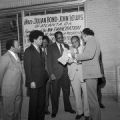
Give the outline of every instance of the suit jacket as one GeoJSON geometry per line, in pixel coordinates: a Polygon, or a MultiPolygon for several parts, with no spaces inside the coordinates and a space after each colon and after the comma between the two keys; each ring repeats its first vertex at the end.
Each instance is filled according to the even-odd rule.
{"type": "MultiPolygon", "coordinates": [[[[73,63],[67,65],[68,67],[68,74],[71,81],[73,81],[76,74],[77,73],[79,72],[79,74],[83,74],[82,71],[82,63],[76,64],[78,63],[73,62],[73,63]]],[[[78,48],[80,54],[82,54],[82,52],[84,48],[85,47],[81,46],[78,48]]],[[[75,55],[75,48],[71,47],[70,49],[71,53],[74,53],[75,55]]],[[[81,77],[81,82],[83,82],[83,80],[81,77]]]]}
{"type": "Polygon", "coordinates": [[[11,54],[12,53],[8,52],[6,53],[1,57],[0,64],[0,83],[2,94],[1,92],[2,96],[14,96],[21,95],[22,93],[23,76],[23,70],[21,64],[21,62],[16,60],[11,54]]]}
{"type": "MultiPolygon", "coordinates": [[[[67,66],[63,66],[62,64],[58,62],[58,58],[62,56],[61,55],[58,47],[56,43],[51,44],[48,48],[48,56],[47,61],[48,67],[49,75],[54,74],[57,79],[58,79],[62,76],[64,68],[65,69],[67,69],[67,66]]],[[[69,49],[68,45],[66,44],[64,44],[64,47],[68,49],[69,49]]]]}
{"type": "Polygon", "coordinates": [[[44,58],[42,54],[42,50],[41,52],[40,50],[41,54],[37,51],[35,47],[31,44],[31,46],[26,49],[24,55],[24,64],[26,79],[26,83],[25,81],[26,86],[30,88],[30,86],[31,82],[35,82],[36,86],[36,88],[38,88],[44,86],[46,84],[46,80],[48,80],[48,74],[46,70],[45,69],[45,63],[44,58]]]}
{"type": "Polygon", "coordinates": [[[82,61],[83,71],[83,78],[86,79],[93,78],[97,78],[102,77],[101,71],[100,68],[99,60],[100,52],[100,48],[99,44],[95,39],[95,38],[91,36],[90,38],[89,36],[89,40],[87,40],[85,47],[82,54],[78,56],[78,60],[81,60],[82,61]]]}

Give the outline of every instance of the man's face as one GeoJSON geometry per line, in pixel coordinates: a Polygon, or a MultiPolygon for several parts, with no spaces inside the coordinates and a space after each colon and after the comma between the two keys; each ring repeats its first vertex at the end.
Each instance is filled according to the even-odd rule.
{"type": "Polygon", "coordinates": [[[42,38],[44,37],[40,36],[35,40],[35,44],[38,46],[41,46],[42,44],[42,38]]]}
{"type": "Polygon", "coordinates": [[[48,45],[48,41],[45,39],[44,38],[42,44],[45,49],[48,45]]]}
{"type": "Polygon", "coordinates": [[[15,53],[20,53],[21,49],[19,42],[20,41],[16,41],[15,39],[14,44],[14,45],[13,49],[15,53]]]}
{"type": "Polygon", "coordinates": [[[86,36],[82,31],[81,35],[81,39],[85,42],[86,42],[86,36]]]}
{"type": "Polygon", "coordinates": [[[71,39],[71,41],[73,48],[78,48],[80,45],[80,40],[79,42],[78,38],[75,37],[71,39]]]}
{"type": "Polygon", "coordinates": [[[61,34],[57,34],[56,39],[57,42],[59,43],[63,43],[63,35],[61,34]]]}

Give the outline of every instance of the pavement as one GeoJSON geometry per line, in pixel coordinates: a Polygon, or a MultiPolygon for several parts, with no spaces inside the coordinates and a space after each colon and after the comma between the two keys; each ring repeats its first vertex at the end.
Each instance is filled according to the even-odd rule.
{"type": "MultiPolygon", "coordinates": [[[[105,105],[105,109],[101,109],[101,115],[102,119],[100,120],[120,120],[120,102],[117,102],[113,97],[109,96],[103,96],[103,104],[105,105]]],[[[72,114],[64,112],[63,102],[62,100],[62,96],[60,100],[59,111],[56,117],[57,118],[52,119],[50,115],[46,116],[46,119],[44,120],[75,120],[75,116],[77,115],[73,114],[72,114]]],[[[73,109],[75,109],[75,106],[74,99],[72,96],[71,99],[70,99],[73,106],[73,109]]],[[[79,120],[84,120],[84,118],[83,118],[79,120]]],[[[48,110],[51,110],[51,106],[50,109],[48,110]]]]}
{"type": "MultiPolygon", "coordinates": [[[[105,105],[105,109],[101,109],[101,115],[102,119],[100,120],[120,120],[120,102],[118,102],[113,98],[115,97],[109,96],[103,96],[103,104],[105,105]]],[[[62,96],[60,97],[59,106],[59,110],[57,116],[55,118],[51,118],[51,116],[50,115],[46,115],[45,118],[45,120],[75,120],[75,118],[76,114],[71,114],[64,111],[64,108],[62,96]]],[[[25,98],[23,102],[22,113],[22,120],[27,120],[28,106],[28,99],[26,96],[26,100],[25,98]]],[[[70,97],[70,98],[73,109],[75,109],[75,102],[73,96],[70,97]]],[[[51,105],[50,103],[49,110],[51,113],[51,105]]],[[[1,103],[0,105],[0,114],[2,110],[1,107],[1,103]]],[[[79,120],[84,120],[84,118],[82,118],[79,120]]],[[[2,120],[1,118],[0,120],[2,120]]]]}

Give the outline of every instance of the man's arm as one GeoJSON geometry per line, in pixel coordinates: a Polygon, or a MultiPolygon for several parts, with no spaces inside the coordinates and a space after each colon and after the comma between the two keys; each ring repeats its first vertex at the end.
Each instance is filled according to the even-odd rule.
{"type": "Polygon", "coordinates": [[[31,53],[29,49],[27,49],[24,54],[24,66],[26,78],[26,85],[29,86],[30,86],[30,83],[34,81],[32,79],[31,66],[31,53]]]}
{"type": "Polygon", "coordinates": [[[96,51],[97,45],[96,46],[96,41],[94,40],[91,40],[87,41],[87,42],[84,49],[82,54],[78,54],[76,58],[79,62],[80,59],[82,61],[86,60],[90,60],[93,59],[96,51]]]}
{"type": "Polygon", "coordinates": [[[9,60],[7,56],[2,56],[0,60],[0,87],[1,87],[4,75],[7,69],[9,64],[9,60]]]}

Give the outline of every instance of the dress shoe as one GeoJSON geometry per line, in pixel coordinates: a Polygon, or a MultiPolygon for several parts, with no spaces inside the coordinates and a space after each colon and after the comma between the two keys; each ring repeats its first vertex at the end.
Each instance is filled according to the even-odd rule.
{"type": "Polygon", "coordinates": [[[45,114],[48,115],[51,113],[47,110],[46,112],[45,110],[45,114]]]}
{"type": "Polygon", "coordinates": [[[106,107],[102,104],[103,103],[99,104],[100,108],[104,108],[103,109],[106,107]]]}
{"type": "Polygon", "coordinates": [[[56,114],[52,113],[51,116],[53,118],[57,117],[56,116],[56,114]]]}
{"type": "Polygon", "coordinates": [[[83,120],[89,120],[89,116],[85,116],[85,119],[83,120]]]}
{"type": "Polygon", "coordinates": [[[77,113],[72,109],[70,110],[65,110],[65,112],[68,112],[73,114],[77,113]]]}
{"type": "Polygon", "coordinates": [[[76,115],[75,119],[78,120],[79,119],[83,116],[85,115],[83,114],[79,115],[76,115]]]}

